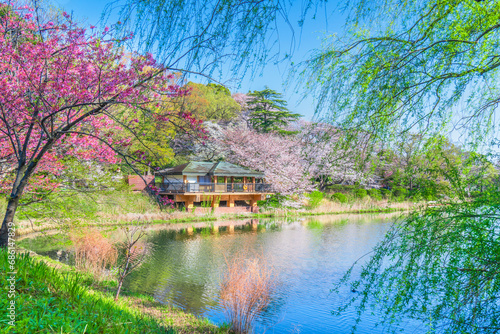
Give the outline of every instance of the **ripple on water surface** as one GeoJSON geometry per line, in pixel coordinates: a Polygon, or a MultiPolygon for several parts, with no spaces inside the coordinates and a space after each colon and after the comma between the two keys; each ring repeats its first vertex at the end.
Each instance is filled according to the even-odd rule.
{"type": "MultiPolygon", "coordinates": [[[[242,252],[249,258],[258,255],[268,260],[279,275],[279,285],[272,297],[271,304],[257,321],[256,332],[283,333],[350,333],[356,318],[355,310],[351,309],[338,316],[333,316],[330,312],[353,294],[347,289],[339,294],[330,293],[333,283],[342,277],[351,264],[367,252],[381,240],[393,221],[391,217],[375,215],[341,217],[337,215],[317,217],[313,219],[297,219],[291,222],[269,220],[234,222],[234,231],[222,224],[218,233],[212,233],[209,228],[203,228],[184,230],[155,229],[148,232],[148,240],[153,246],[151,256],[141,268],[131,274],[126,282],[126,288],[139,292],[152,294],[159,302],[175,305],[195,314],[207,317],[218,324],[224,321],[224,315],[218,304],[219,284],[225,269],[225,258],[242,252]]],[[[365,314],[355,333],[384,333],[383,327],[374,327],[380,317],[376,315],[365,314]]],[[[423,333],[415,323],[402,333],[423,333]]]]}

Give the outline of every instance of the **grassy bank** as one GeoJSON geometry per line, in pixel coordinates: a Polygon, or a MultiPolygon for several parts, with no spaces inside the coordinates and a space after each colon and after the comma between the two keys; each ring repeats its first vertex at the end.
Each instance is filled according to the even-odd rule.
{"type": "Polygon", "coordinates": [[[263,218],[305,216],[333,214],[356,213],[385,213],[410,210],[416,205],[411,202],[399,202],[387,200],[375,200],[370,198],[358,199],[353,199],[346,203],[341,203],[334,200],[324,198],[313,208],[307,206],[307,201],[302,209],[262,207],[259,214],[213,214],[197,215],[179,210],[160,210],[157,205],[146,196],[139,193],[134,193],[125,189],[117,191],[88,194],[77,193],[70,196],[62,195],[50,203],[40,204],[30,207],[22,208],[16,218],[17,235],[22,235],[34,232],[55,229],[70,229],[77,227],[124,225],[137,222],[146,224],[163,223],[188,223],[247,218],[263,218]]]}
{"type": "MultiPolygon", "coordinates": [[[[206,321],[172,308],[157,303],[151,297],[134,295],[120,297],[116,303],[112,298],[114,287],[111,282],[95,283],[91,276],[87,276],[59,263],[50,266],[51,260],[25,254],[16,254],[16,267],[17,271],[15,284],[16,298],[16,323],[14,328],[8,324],[7,309],[10,301],[6,294],[0,300],[0,308],[4,314],[0,319],[2,333],[226,333],[227,331],[219,328],[206,321]]],[[[1,271],[0,289],[5,292],[9,290],[7,252],[0,249],[0,265],[1,271]]]]}

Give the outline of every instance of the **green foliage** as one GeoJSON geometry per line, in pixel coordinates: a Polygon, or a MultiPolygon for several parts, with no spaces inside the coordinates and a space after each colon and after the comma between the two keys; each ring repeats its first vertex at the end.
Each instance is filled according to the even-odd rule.
{"type": "Polygon", "coordinates": [[[388,199],[390,198],[392,193],[391,192],[389,189],[383,188],[381,190],[380,188],[381,195],[382,195],[384,199],[388,199]]]}
{"type": "MultiPolygon", "coordinates": [[[[155,106],[144,106],[149,110],[141,112],[140,111],[130,112],[128,108],[123,108],[119,117],[120,122],[127,125],[127,128],[113,135],[118,139],[130,139],[130,145],[126,149],[126,153],[135,158],[136,162],[128,160],[129,162],[133,162],[136,169],[140,171],[147,171],[153,168],[160,168],[170,163],[174,158],[174,152],[170,145],[178,133],[184,133],[191,128],[181,116],[178,108],[172,104],[172,98],[163,97],[164,100],[161,107],[155,106]]],[[[125,170],[128,167],[127,163],[122,164],[125,170]]]]}
{"type": "Polygon", "coordinates": [[[388,177],[386,185],[394,186],[393,196],[399,201],[409,194],[402,187],[412,189],[411,195],[430,198],[450,197],[443,206],[412,213],[407,219],[396,224],[383,243],[378,245],[370,261],[365,262],[361,271],[350,271],[342,281],[358,292],[338,312],[354,307],[359,316],[373,308],[380,309],[389,332],[398,332],[394,325],[405,319],[415,319],[424,323],[421,327],[438,333],[495,333],[500,330],[499,303],[500,297],[499,262],[500,246],[499,224],[500,218],[500,192],[487,184],[494,178],[484,176],[489,164],[474,157],[477,153],[459,150],[435,134],[449,131],[462,132],[461,140],[470,143],[473,151],[479,146],[484,149],[498,133],[496,129],[498,115],[500,59],[498,55],[498,37],[500,33],[500,1],[416,0],[388,0],[384,1],[346,1],[347,12],[351,13],[346,30],[350,34],[334,40],[305,64],[304,74],[316,91],[319,102],[318,110],[328,110],[327,118],[333,120],[339,128],[365,132],[390,144],[411,130],[418,131],[416,139],[432,133],[432,137],[422,148],[409,142],[399,147],[401,151],[410,150],[407,155],[393,155],[400,160],[385,159],[383,175],[388,177]],[[484,195],[473,199],[467,198],[471,191],[483,191],[484,195]],[[394,166],[393,161],[403,167],[394,166]]]}
{"type": "Polygon", "coordinates": [[[354,196],[357,198],[362,199],[366,197],[367,195],[367,190],[359,188],[360,189],[355,189],[354,192],[354,196]]]}
{"type": "Polygon", "coordinates": [[[477,191],[472,191],[470,194],[471,197],[473,198],[477,198],[481,196],[482,194],[481,192],[477,191]]]}
{"type": "Polygon", "coordinates": [[[329,39],[324,49],[316,52],[310,61],[304,62],[304,74],[311,86],[317,89],[319,105],[329,112],[326,118],[336,120],[341,128],[369,131],[385,138],[396,136],[413,127],[432,133],[440,131],[454,118],[454,123],[468,122],[461,130],[470,135],[475,134],[478,141],[484,138],[495,123],[492,119],[499,96],[497,75],[499,71],[500,60],[490,61],[497,53],[500,13],[500,3],[496,1],[479,1],[388,0],[384,1],[350,1],[346,10],[352,14],[346,28],[350,35],[335,39],[329,39]]]}
{"type": "Polygon", "coordinates": [[[392,189],[392,196],[396,198],[404,198],[408,192],[407,189],[404,188],[399,186],[397,186],[392,189]]]}
{"type": "Polygon", "coordinates": [[[251,112],[249,121],[255,130],[264,133],[275,132],[283,134],[291,134],[295,133],[282,129],[286,127],[292,120],[296,120],[302,115],[290,112],[286,107],[287,102],[281,99],[282,95],[279,93],[266,87],[263,91],[255,91],[247,95],[254,98],[247,103],[251,112]]]}
{"type": "Polygon", "coordinates": [[[338,192],[346,194],[351,193],[356,189],[357,189],[355,185],[342,185],[337,184],[333,185],[330,185],[325,188],[328,190],[334,192],[338,192]]]}
{"type": "Polygon", "coordinates": [[[406,219],[398,222],[386,236],[384,241],[375,248],[374,254],[368,262],[363,265],[362,272],[353,277],[350,270],[337,286],[336,290],[346,285],[360,293],[354,294],[352,299],[336,311],[341,312],[354,305],[359,314],[370,309],[380,309],[390,316],[385,318],[389,325],[407,318],[412,318],[423,322],[423,327],[440,329],[439,333],[496,333],[500,328],[500,320],[498,316],[500,293],[500,281],[498,277],[500,266],[498,259],[500,252],[500,232],[497,225],[500,220],[500,192],[492,191],[470,201],[457,201],[450,204],[412,213],[406,219]]]}
{"type": "Polygon", "coordinates": [[[308,207],[311,209],[313,209],[319,206],[324,197],[324,195],[322,192],[315,190],[307,195],[309,199],[309,202],[308,207]]]}
{"type": "Polygon", "coordinates": [[[434,201],[439,199],[442,197],[444,193],[440,188],[436,186],[432,186],[428,185],[428,186],[417,189],[413,191],[409,192],[410,196],[415,200],[419,200],[434,201]]]}
{"type": "Polygon", "coordinates": [[[378,189],[368,189],[367,192],[370,197],[375,200],[381,200],[383,197],[381,191],[378,189]]]}
{"type": "Polygon", "coordinates": [[[342,193],[335,193],[331,195],[331,197],[332,199],[337,201],[341,203],[347,203],[348,200],[346,196],[342,193]]]}
{"type": "MultiPolygon", "coordinates": [[[[166,333],[174,332],[164,327],[152,318],[146,316],[122,303],[115,303],[111,297],[99,292],[91,291],[86,284],[90,283],[84,277],[73,272],[63,274],[41,261],[36,260],[26,254],[22,255],[17,254],[15,259],[17,271],[16,280],[16,322],[15,333],[59,332],[70,333],[166,333]]],[[[6,249],[0,249],[0,270],[4,273],[10,272],[8,265],[7,253],[6,249]]],[[[7,310],[9,300],[6,296],[0,299],[0,308],[7,310]]],[[[3,329],[7,331],[15,329],[7,324],[8,319],[5,317],[1,320],[3,329]]],[[[0,283],[0,290],[8,291],[8,282],[4,276],[0,283]]]]}
{"type": "Polygon", "coordinates": [[[179,107],[193,114],[195,118],[205,121],[211,120],[218,121],[228,121],[239,115],[241,107],[231,96],[230,91],[222,85],[214,84],[213,83],[205,85],[197,83],[189,82],[186,86],[191,89],[189,95],[178,99],[179,107]]]}
{"type": "Polygon", "coordinates": [[[274,194],[262,201],[257,201],[257,205],[260,207],[269,208],[280,208],[283,200],[287,197],[279,194],[274,194]]]}
{"type": "Polygon", "coordinates": [[[47,218],[59,220],[66,220],[73,221],[87,219],[95,219],[100,216],[117,216],[124,215],[128,213],[136,213],[159,212],[157,204],[151,200],[151,198],[140,193],[131,192],[128,186],[117,184],[117,188],[111,190],[91,191],[75,191],[63,190],[57,193],[51,194],[44,202],[34,203],[28,206],[23,206],[19,208],[17,214],[19,219],[43,219],[47,218]]]}

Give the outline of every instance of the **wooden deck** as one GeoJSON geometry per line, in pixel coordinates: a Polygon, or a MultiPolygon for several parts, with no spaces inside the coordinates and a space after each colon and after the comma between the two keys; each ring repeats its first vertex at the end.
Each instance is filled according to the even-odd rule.
{"type": "Polygon", "coordinates": [[[160,190],[160,194],[204,194],[208,193],[227,194],[270,194],[272,188],[270,184],[260,183],[159,183],[154,185],[160,190]]]}

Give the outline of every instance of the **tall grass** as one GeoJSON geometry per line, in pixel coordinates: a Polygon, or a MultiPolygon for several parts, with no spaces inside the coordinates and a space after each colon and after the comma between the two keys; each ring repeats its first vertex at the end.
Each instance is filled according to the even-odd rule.
{"type": "MultiPolygon", "coordinates": [[[[72,272],[63,273],[41,261],[37,260],[26,254],[17,254],[15,259],[17,272],[16,277],[16,327],[7,325],[6,317],[0,320],[0,333],[9,333],[27,334],[36,333],[174,333],[172,329],[168,328],[152,317],[140,314],[137,310],[131,308],[124,302],[115,303],[111,297],[89,288],[90,282],[86,276],[72,272]]],[[[0,249],[0,273],[9,273],[8,252],[4,249],[0,249]]],[[[6,311],[10,301],[6,295],[0,299],[0,308],[6,311]]],[[[8,290],[8,283],[6,279],[0,279],[0,288],[3,292],[8,290]]]]}
{"type": "Polygon", "coordinates": [[[96,280],[100,280],[106,276],[106,268],[113,266],[116,262],[118,253],[114,245],[100,233],[96,231],[90,231],[77,236],[73,235],[71,238],[73,242],[75,253],[75,267],[80,270],[86,271],[92,274],[96,280]]]}
{"type": "Polygon", "coordinates": [[[276,285],[276,280],[271,267],[261,258],[246,259],[237,256],[230,259],[226,258],[227,270],[221,283],[220,302],[233,331],[237,333],[247,333],[251,332],[253,323],[257,317],[269,304],[271,300],[270,296],[276,285]]]}
{"type": "Polygon", "coordinates": [[[415,206],[415,203],[407,201],[408,202],[393,202],[386,200],[374,200],[370,198],[366,197],[367,198],[354,200],[346,203],[341,203],[337,201],[334,201],[323,199],[318,206],[310,211],[315,212],[340,212],[357,211],[361,212],[366,211],[377,211],[386,209],[406,211],[409,210],[415,206]]]}

